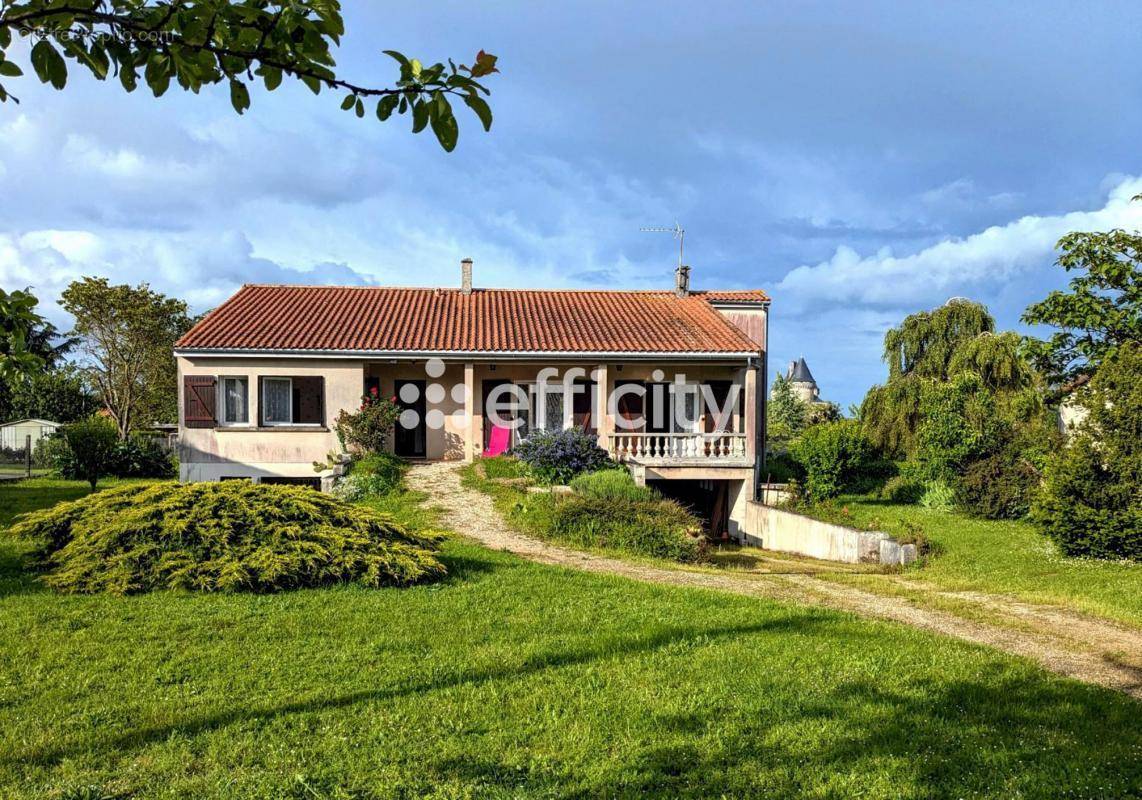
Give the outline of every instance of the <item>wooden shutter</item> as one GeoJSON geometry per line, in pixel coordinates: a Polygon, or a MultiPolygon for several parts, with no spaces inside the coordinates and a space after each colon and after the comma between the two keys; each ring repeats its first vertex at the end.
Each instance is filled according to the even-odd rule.
{"type": "Polygon", "coordinates": [[[183,395],[184,411],[184,425],[189,428],[210,428],[216,426],[216,376],[188,375],[184,377],[183,395]]]}
{"type": "Polygon", "coordinates": [[[312,377],[293,377],[293,422],[301,424],[324,424],[324,405],[323,400],[324,378],[319,376],[312,377]]]}

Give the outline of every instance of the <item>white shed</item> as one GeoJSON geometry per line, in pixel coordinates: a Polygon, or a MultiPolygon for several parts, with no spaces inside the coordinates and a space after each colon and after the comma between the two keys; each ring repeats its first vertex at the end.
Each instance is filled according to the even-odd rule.
{"type": "Polygon", "coordinates": [[[60,423],[41,419],[29,418],[0,424],[0,448],[15,450],[23,450],[30,435],[33,449],[39,440],[52,434],[60,427],[60,423]]]}

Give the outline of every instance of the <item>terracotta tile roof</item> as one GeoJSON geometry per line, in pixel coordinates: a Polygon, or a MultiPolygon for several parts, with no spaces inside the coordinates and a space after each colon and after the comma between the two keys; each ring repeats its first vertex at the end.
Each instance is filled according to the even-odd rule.
{"type": "Polygon", "coordinates": [[[179,350],[210,349],[335,350],[402,352],[546,352],[739,353],[756,351],[757,346],[710,305],[711,295],[740,294],[760,303],[765,293],[696,293],[682,299],[667,291],[539,290],[476,289],[466,296],[459,289],[246,285],[183,336],[176,345],[179,350]]]}
{"type": "Polygon", "coordinates": [[[692,292],[692,294],[700,296],[711,302],[751,303],[762,304],[770,301],[769,295],[761,290],[708,290],[692,292]]]}

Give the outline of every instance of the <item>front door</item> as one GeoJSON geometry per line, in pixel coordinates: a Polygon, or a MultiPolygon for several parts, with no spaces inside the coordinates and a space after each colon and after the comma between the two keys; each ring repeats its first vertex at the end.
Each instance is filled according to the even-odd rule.
{"type": "Polygon", "coordinates": [[[402,416],[395,425],[394,450],[396,455],[409,458],[424,458],[426,454],[426,405],[425,396],[426,382],[422,380],[396,380],[394,384],[398,405],[402,410],[402,416]],[[412,427],[402,424],[406,422],[416,422],[412,427]],[[415,412],[415,418],[410,414],[403,413],[408,411],[415,412]]]}

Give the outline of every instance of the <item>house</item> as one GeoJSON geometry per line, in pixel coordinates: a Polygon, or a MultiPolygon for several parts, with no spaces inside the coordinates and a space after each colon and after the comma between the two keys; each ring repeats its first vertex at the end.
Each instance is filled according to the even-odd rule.
{"type": "Polygon", "coordinates": [[[533,430],[578,426],[598,437],[599,445],[631,468],[634,476],[690,503],[706,514],[715,532],[734,533],[754,492],[764,451],[765,359],[769,297],[762,291],[690,291],[688,266],[676,269],[674,289],[661,291],[481,289],[472,287],[472,262],[464,260],[458,288],[342,287],[247,285],[202,320],[176,343],[180,393],[179,454],[182,481],[244,479],[317,484],[313,463],[341,450],[332,424],[341,409],[357,409],[365,392],[393,398],[404,408],[390,445],[397,454],[416,459],[471,460],[483,453],[507,450],[533,430]]]}
{"type": "Polygon", "coordinates": [[[0,425],[0,449],[22,451],[27,447],[29,441],[33,449],[39,440],[53,434],[60,426],[58,422],[32,418],[28,418],[9,422],[0,425]]]}

